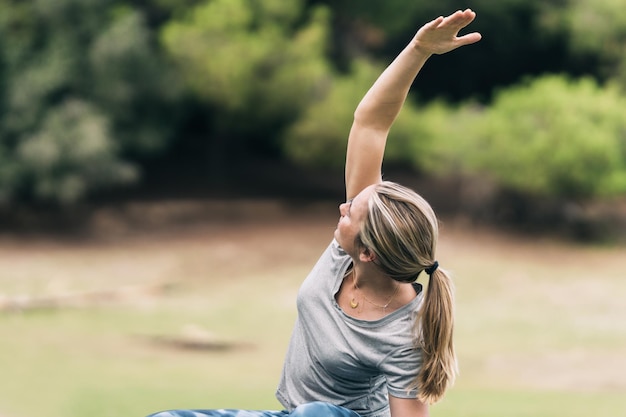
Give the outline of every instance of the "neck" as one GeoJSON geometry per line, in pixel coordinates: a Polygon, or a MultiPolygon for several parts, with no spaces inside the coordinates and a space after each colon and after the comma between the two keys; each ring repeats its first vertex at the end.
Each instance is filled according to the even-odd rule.
{"type": "Polygon", "coordinates": [[[353,270],[353,279],[361,289],[366,289],[373,292],[382,293],[393,291],[399,283],[395,281],[372,266],[359,263],[354,265],[353,270]]]}

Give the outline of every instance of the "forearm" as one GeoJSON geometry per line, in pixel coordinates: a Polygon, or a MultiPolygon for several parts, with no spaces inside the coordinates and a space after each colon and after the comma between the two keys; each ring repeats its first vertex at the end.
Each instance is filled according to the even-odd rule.
{"type": "Polygon", "coordinates": [[[415,41],[412,41],[383,72],[363,98],[355,111],[353,124],[350,133],[348,143],[345,174],[346,180],[346,198],[352,198],[369,185],[382,180],[381,167],[388,134],[407,97],[409,89],[418,73],[430,55],[415,47],[415,41]]]}
{"type": "Polygon", "coordinates": [[[427,60],[431,55],[418,47],[415,41],[411,41],[379,77],[358,105],[354,115],[354,121],[360,125],[378,130],[388,131],[403,106],[411,86],[417,75],[427,60]]]}
{"type": "Polygon", "coordinates": [[[459,37],[458,32],[474,20],[476,14],[469,9],[463,11],[458,11],[447,17],[439,17],[421,27],[413,39],[379,77],[361,101],[354,114],[354,120],[349,136],[346,163],[346,190],[347,198],[352,198],[369,185],[381,181],[381,166],[388,134],[406,99],[410,88],[417,75],[431,55],[446,53],[461,46],[477,42],[482,37],[476,32],[459,37]]]}

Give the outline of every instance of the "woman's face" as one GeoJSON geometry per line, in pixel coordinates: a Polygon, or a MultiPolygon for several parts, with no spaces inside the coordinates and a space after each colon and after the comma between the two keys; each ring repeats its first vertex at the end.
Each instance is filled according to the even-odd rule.
{"type": "Polygon", "coordinates": [[[341,216],[334,234],[335,238],[339,244],[347,253],[353,257],[358,256],[358,248],[355,248],[355,239],[359,234],[361,225],[367,216],[368,208],[368,201],[371,194],[374,190],[375,185],[371,185],[363,190],[354,198],[340,205],[339,210],[341,216]]]}

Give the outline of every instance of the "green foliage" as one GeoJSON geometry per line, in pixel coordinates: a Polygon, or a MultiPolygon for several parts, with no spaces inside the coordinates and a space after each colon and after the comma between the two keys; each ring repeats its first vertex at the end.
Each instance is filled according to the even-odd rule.
{"type": "Polygon", "coordinates": [[[116,141],[124,151],[140,154],[151,153],[162,150],[166,145],[175,125],[170,109],[177,98],[179,87],[172,71],[157,54],[149,31],[142,15],[136,10],[124,8],[118,10],[113,20],[97,35],[89,49],[88,61],[92,76],[91,89],[92,98],[114,123],[116,141]]]}
{"type": "Polygon", "coordinates": [[[163,149],[169,140],[174,124],[170,109],[177,96],[177,88],[139,11],[128,6],[120,6],[112,0],[97,0],[85,2],[79,0],[29,1],[0,0],[0,72],[3,87],[1,91],[0,160],[4,168],[0,172],[0,201],[7,206],[17,199],[38,200],[68,203],[82,198],[93,189],[127,182],[138,178],[138,167],[125,159],[129,155],[145,154],[163,149]]]}
{"type": "Polygon", "coordinates": [[[33,192],[36,198],[44,200],[56,200],[62,203],[73,203],[84,195],[89,189],[104,185],[129,182],[135,180],[137,176],[135,167],[118,159],[116,153],[117,149],[108,129],[107,120],[87,103],[76,101],[69,101],[55,107],[47,113],[40,131],[20,141],[16,151],[16,159],[24,181],[33,192]]]}
{"type": "Polygon", "coordinates": [[[585,51],[599,51],[610,55],[619,54],[623,47],[618,44],[626,38],[626,16],[622,13],[624,4],[619,0],[596,0],[592,2],[581,0],[567,0],[568,6],[564,11],[561,7],[560,13],[556,10],[550,10],[558,16],[571,32],[571,43],[575,48],[585,51]]]}
{"type": "MultiPolygon", "coordinates": [[[[384,2],[373,0],[363,0],[357,3],[350,0],[335,0],[333,1],[317,1],[317,3],[329,4],[332,8],[335,14],[342,23],[358,21],[360,24],[359,31],[366,31],[365,25],[367,25],[381,29],[384,34],[392,36],[402,31],[406,31],[408,27],[413,26],[416,13],[421,12],[425,8],[432,9],[433,3],[429,2],[407,2],[403,0],[388,0],[384,2]]],[[[336,28],[339,30],[345,30],[349,28],[344,26],[336,28]]]]}
{"type": "Polygon", "coordinates": [[[288,158],[302,165],[338,168],[343,167],[348,134],[353,118],[354,110],[365,92],[380,73],[380,69],[365,61],[357,61],[354,65],[350,76],[334,78],[319,95],[316,102],[311,105],[299,120],[287,129],[283,137],[284,152],[288,158]]]}
{"type": "Polygon", "coordinates": [[[169,53],[178,64],[181,73],[190,89],[215,109],[218,134],[228,134],[236,137],[261,131],[268,134],[268,128],[276,128],[294,120],[316,95],[329,75],[324,53],[327,40],[328,12],[323,8],[312,9],[304,24],[299,25],[304,13],[303,1],[284,2],[279,0],[212,0],[192,9],[184,18],[170,22],[162,33],[163,42],[169,53]]]}
{"type": "Polygon", "coordinates": [[[407,162],[416,169],[438,175],[458,171],[457,139],[464,137],[463,129],[468,123],[462,119],[465,114],[439,99],[420,106],[413,105],[409,102],[402,111],[393,126],[390,135],[386,158],[400,162],[407,162]]]}
{"type": "Polygon", "coordinates": [[[602,75],[619,79],[624,89],[626,90],[626,16],[623,11],[624,3],[619,0],[597,0],[591,3],[586,1],[572,0],[572,6],[567,14],[567,23],[571,31],[573,47],[583,52],[599,54],[604,64],[602,75]]]}
{"type": "Polygon", "coordinates": [[[604,78],[617,78],[626,90],[626,16],[623,12],[624,4],[621,0],[596,0],[592,2],[581,0],[565,0],[566,8],[561,4],[556,4],[551,7],[544,5],[543,25],[546,30],[553,30],[559,28],[568,34],[567,38],[573,54],[578,55],[596,57],[600,63],[596,74],[604,78]]]}
{"type": "MultiPolygon", "coordinates": [[[[459,141],[465,141],[467,127],[473,123],[476,116],[475,112],[465,109],[457,109],[441,101],[436,101],[420,106],[407,102],[394,124],[390,133],[385,155],[385,164],[407,166],[419,171],[427,172],[436,175],[448,175],[461,172],[463,155],[459,153],[459,141]]],[[[339,169],[344,165],[348,133],[353,119],[353,112],[364,93],[380,72],[378,68],[361,61],[354,70],[357,76],[346,77],[335,80],[327,96],[309,109],[302,118],[287,131],[284,137],[286,156],[298,164],[339,169]]]]}
{"type": "Polygon", "coordinates": [[[605,91],[591,82],[539,81],[503,92],[484,113],[470,106],[425,101],[441,96],[461,102],[471,96],[488,103],[495,87],[510,85],[524,76],[555,72],[584,73],[626,87],[626,21],[619,0],[548,0],[536,3],[523,0],[443,0],[438,2],[293,0],[0,0],[0,204],[8,205],[17,200],[75,201],[102,187],[119,185],[140,178],[142,162],[165,152],[175,140],[205,156],[209,166],[231,158],[265,152],[304,164],[340,167],[344,160],[346,139],[355,106],[382,68],[425,20],[465,7],[476,9],[480,18],[471,26],[485,35],[480,44],[431,61],[422,73],[415,89],[422,104],[409,101],[391,131],[385,162],[409,164],[421,170],[443,174],[468,169],[484,171],[507,186],[535,192],[572,196],[616,195],[624,191],[623,99],[612,86],[605,91]],[[81,151],[85,147],[103,155],[81,151]],[[332,68],[342,68],[341,77],[332,68]],[[201,143],[188,143],[202,137],[201,143]]]}
{"type": "MultiPolygon", "coordinates": [[[[340,168],[344,165],[347,140],[355,109],[365,93],[381,72],[381,68],[365,60],[358,60],[353,63],[349,76],[337,77],[328,86],[326,93],[315,103],[309,107],[302,117],[285,132],[283,139],[286,156],[297,163],[310,166],[340,168]]],[[[453,137],[456,124],[449,122],[456,113],[442,102],[435,102],[421,108],[408,101],[392,127],[386,149],[385,162],[389,164],[411,165],[416,168],[434,172],[441,172],[443,168],[442,160],[449,157],[451,152],[445,148],[449,142],[442,143],[441,138],[453,137]]]]}
{"type": "Polygon", "coordinates": [[[147,2],[153,7],[153,12],[180,13],[184,12],[187,8],[192,7],[196,5],[203,0],[151,0],[147,2]]]}
{"type": "Polygon", "coordinates": [[[466,158],[468,165],[491,176],[499,183],[527,192],[571,198],[582,198],[618,195],[626,192],[626,99],[614,88],[602,88],[589,78],[573,81],[561,76],[546,76],[523,85],[501,91],[493,103],[474,125],[465,146],[459,148],[466,158]]]}

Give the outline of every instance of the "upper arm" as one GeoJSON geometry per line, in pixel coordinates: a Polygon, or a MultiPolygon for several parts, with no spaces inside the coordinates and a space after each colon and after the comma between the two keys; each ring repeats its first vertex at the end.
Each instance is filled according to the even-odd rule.
{"type": "Polygon", "coordinates": [[[389,399],[391,417],[429,417],[429,410],[428,405],[416,399],[395,397],[390,394],[389,399]]]}
{"type": "Polygon", "coordinates": [[[382,181],[382,164],[388,131],[387,129],[379,129],[369,126],[365,126],[357,121],[352,124],[348,141],[345,171],[346,191],[346,198],[351,199],[368,186],[382,181]]]}

